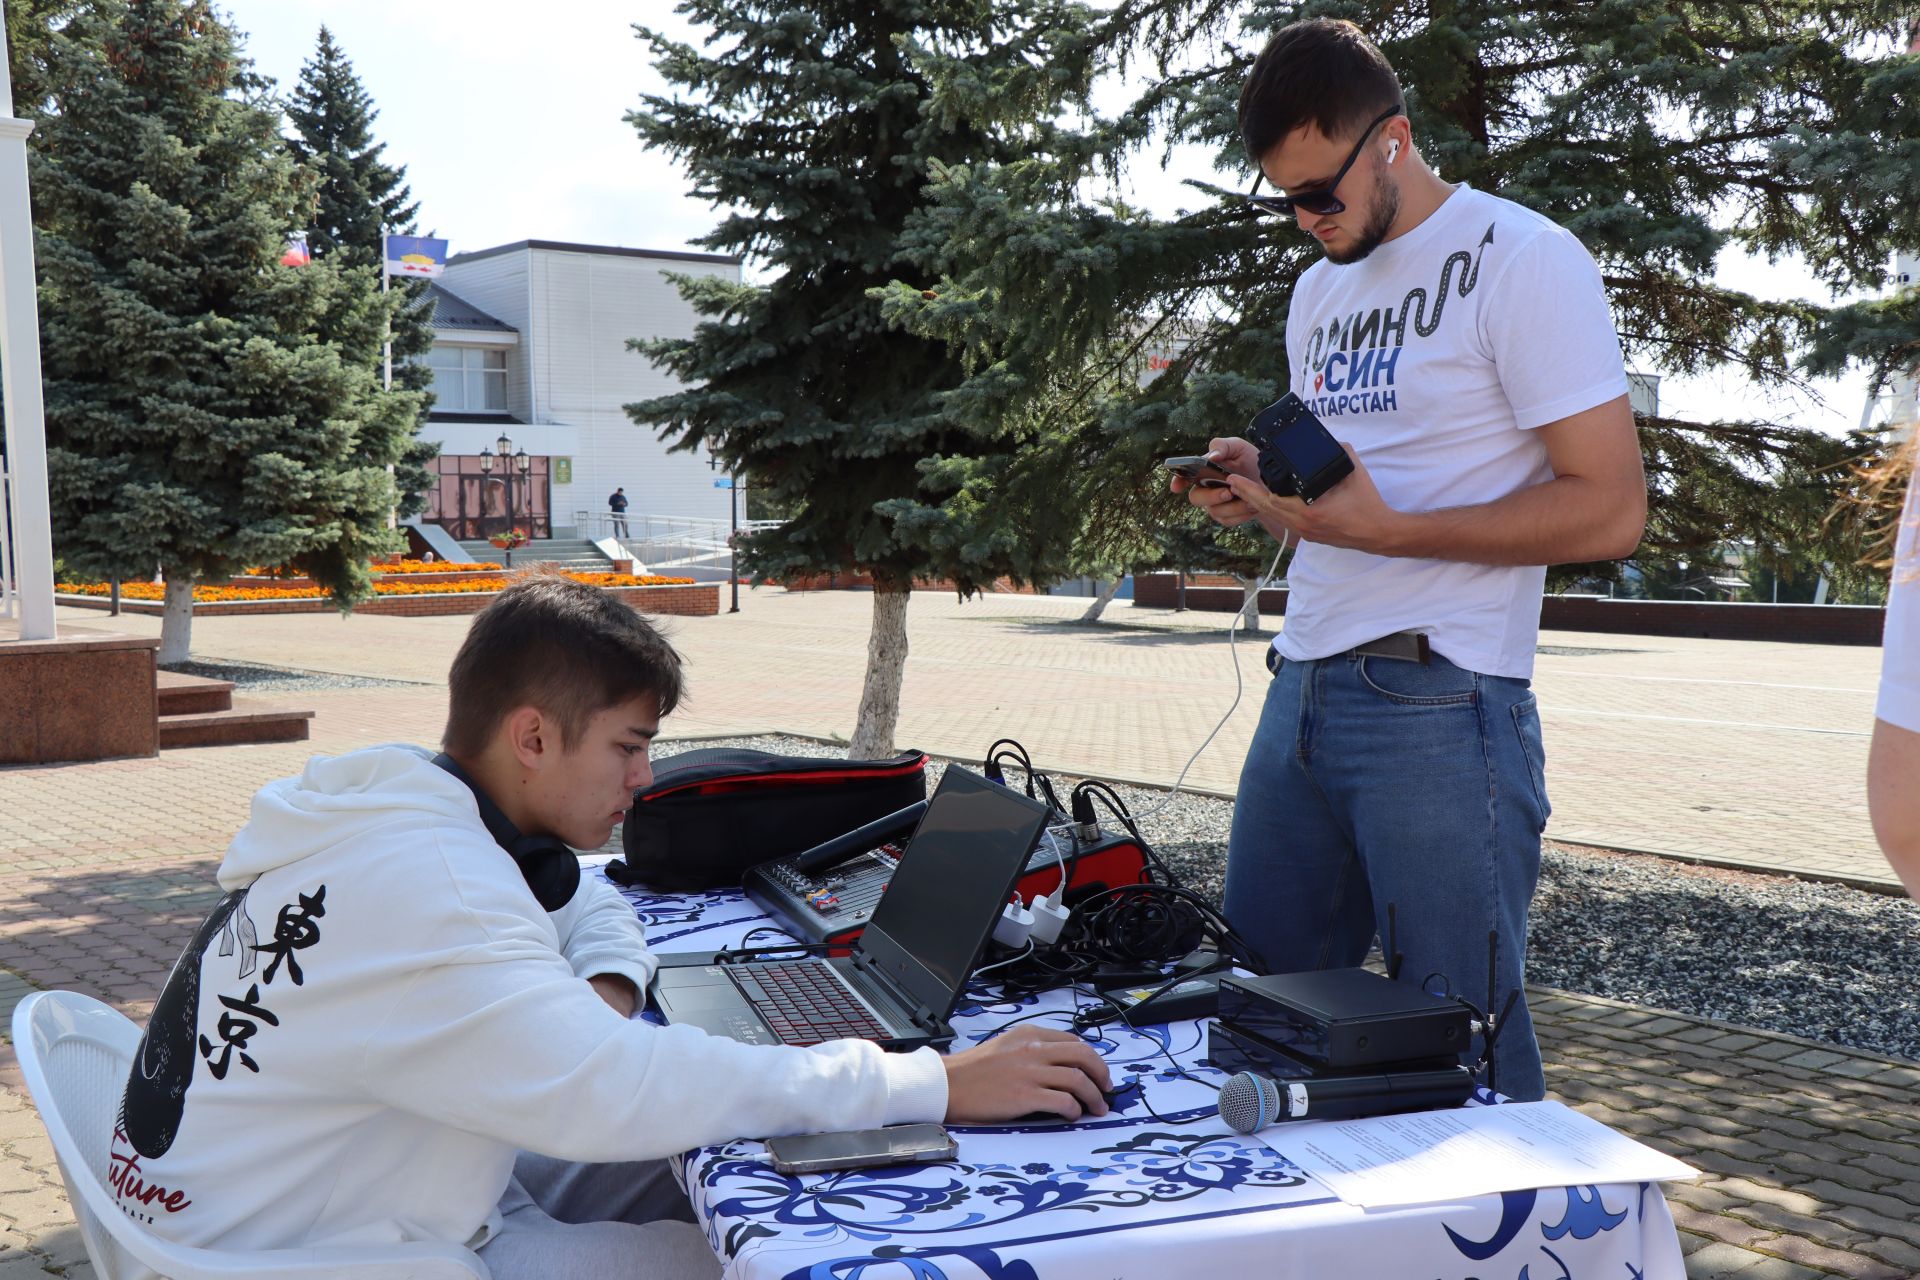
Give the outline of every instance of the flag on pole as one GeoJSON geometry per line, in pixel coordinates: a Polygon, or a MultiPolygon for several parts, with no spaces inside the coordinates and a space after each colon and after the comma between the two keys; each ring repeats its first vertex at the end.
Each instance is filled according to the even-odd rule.
{"type": "Polygon", "coordinates": [[[280,260],[281,265],[296,267],[308,265],[312,261],[306,233],[297,232],[288,234],[286,248],[280,260]]]}
{"type": "Polygon", "coordinates": [[[447,255],[447,241],[443,239],[388,234],[384,239],[385,273],[391,276],[438,277],[443,273],[447,255]]]}

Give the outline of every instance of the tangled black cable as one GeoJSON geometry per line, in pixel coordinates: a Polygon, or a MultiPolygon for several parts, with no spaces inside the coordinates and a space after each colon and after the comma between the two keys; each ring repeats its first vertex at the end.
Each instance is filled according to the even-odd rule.
{"type": "Polygon", "coordinates": [[[1027,751],[1021,743],[1009,738],[1004,738],[994,742],[989,748],[984,763],[984,771],[989,780],[1004,783],[1005,777],[1001,762],[1008,759],[1017,762],[1025,775],[1025,793],[1028,797],[1042,800],[1058,813],[1066,814],[1067,810],[1060,800],[1049,777],[1036,770],[1027,751]]]}
{"type": "Polygon", "coordinates": [[[991,966],[992,976],[981,981],[1008,993],[1024,993],[1095,982],[1102,972],[1152,971],[1205,947],[1218,953],[1223,964],[1232,963],[1257,974],[1268,972],[1261,957],[1209,902],[1191,891],[1164,884],[1134,884],[1099,890],[1080,900],[1058,942],[1052,947],[1007,958],[991,966]]]}
{"type": "Polygon", "coordinates": [[[1076,785],[1071,792],[1076,816],[1091,815],[1093,801],[1101,803],[1129,833],[1141,849],[1146,862],[1149,882],[1182,887],[1177,876],[1141,832],[1124,800],[1110,784],[1097,779],[1087,779],[1076,785]]]}

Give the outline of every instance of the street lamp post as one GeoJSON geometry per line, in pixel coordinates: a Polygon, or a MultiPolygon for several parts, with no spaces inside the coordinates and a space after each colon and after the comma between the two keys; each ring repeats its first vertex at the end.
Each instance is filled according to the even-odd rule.
{"type": "MultiPolygon", "coordinates": [[[[514,539],[516,515],[515,490],[516,474],[523,481],[529,476],[532,460],[523,447],[516,452],[513,441],[504,432],[497,438],[492,451],[484,449],[478,454],[483,475],[491,478],[497,457],[507,498],[507,539],[510,544],[514,539]]],[[[504,547],[506,565],[511,568],[512,546],[504,547]]]]}
{"type": "MultiPolygon", "coordinates": [[[[730,471],[728,486],[730,501],[729,573],[731,597],[730,614],[739,612],[739,593],[737,557],[738,509],[739,484],[737,471],[730,471]]],[[[719,459],[710,449],[709,464],[711,469],[717,470],[719,459]]]]}
{"type": "MultiPolygon", "coordinates": [[[[506,531],[511,542],[515,529],[514,479],[511,456],[514,442],[503,432],[496,440],[495,445],[506,488],[508,522],[506,531]]],[[[510,564],[511,548],[508,552],[508,563],[510,564]]]]}
{"type": "MultiPolygon", "coordinates": [[[[531,508],[531,490],[529,478],[532,459],[522,447],[513,454],[514,470],[517,474],[519,485],[528,494],[529,516],[529,527],[527,535],[530,542],[533,531],[533,518],[531,508]]],[[[513,500],[514,480],[510,475],[509,482],[509,510],[510,528],[513,527],[513,500]]]]}

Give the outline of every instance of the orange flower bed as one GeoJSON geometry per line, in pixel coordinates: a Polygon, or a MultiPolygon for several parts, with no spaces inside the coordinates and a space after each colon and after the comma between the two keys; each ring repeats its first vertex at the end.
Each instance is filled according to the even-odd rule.
{"type": "MultiPolygon", "coordinates": [[[[375,592],[380,595],[400,595],[500,591],[508,585],[509,579],[503,576],[498,578],[479,578],[458,582],[436,583],[419,583],[397,582],[375,584],[375,592]]],[[[671,585],[691,585],[696,581],[690,578],[604,573],[575,572],[563,575],[592,586],[605,588],[671,585]]]]}
{"type": "MultiPolygon", "coordinates": [[[[330,594],[319,587],[275,587],[197,586],[194,592],[195,603],[216,603],[325,598],[330,594]]],[[[411,595],[501,591],[510,581],[504,576],[496,578],[480,578],[454,582],[375,582],[375,595],[411,595]]],[[[691,578],[603,573],[570,573],[565,576],[602,588],[694,584],[691,578]]],[[[124,599],[158,601],[164,598],[164,585],[147,582],[122,583],[121,594],[124,599]]],[[[90,596],[106,596],[111,591],[107,583],[61,583],[58,592],[90,596]]]]}
{"type": "MultiPolygon", "coordinates": [[[[322,598],[328,593],[317,587],[266,587],[198,586],[194,592],[195,603],[322,598]]],[[[131,582],[121,584],[121,594],[124,599],[155,601],[164,599],[165,585],[148,582],[131,582]]],[[[56,590],[61,593],[103,597],[110,594],[109,583],[61,583],[56,590]]]]}
{"type": "MultiPolygon", "coordinates": [[[[407,559],[386,563],[376,563],[370,567],[376,575],[390,575],[501,570],[504,566],[497,562],[452,562],[440,561],[430,562],[407,559]]],[[[298,576],[291,573],[280,575],[275,570],[257,567],[248,569],[242,576],[268,578],[279,576],[298,576]]]]}

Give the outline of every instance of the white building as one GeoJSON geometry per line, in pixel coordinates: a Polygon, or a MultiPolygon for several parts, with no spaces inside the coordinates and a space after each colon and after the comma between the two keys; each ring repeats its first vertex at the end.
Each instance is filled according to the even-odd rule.
{"type": "Polygon", "coordinates": [[[505,528],[509,500],[517,524],[539,539],[606,536],[607,497],[620,486],[630,500],[630,514],[728,520],[730,498],[703,454],[669,453],[652,428],[634,423],[622,406],[671,392],[679,383],[627,345],[630,339],[691,335],[699,318],[667,277],[669,272],[740,279],[737,257],[528,240],[453,256],[435,286],[434,409],[420,435],[441,445],[440,482],[422,518],[466,540],[505,528]],[[528,455],[527,469],[508,495],[503,466],[482,470],[481,458],[503,434],[528,455]],[[590,513],[586,526],[577,528],[576,512],[590,513]]]}

